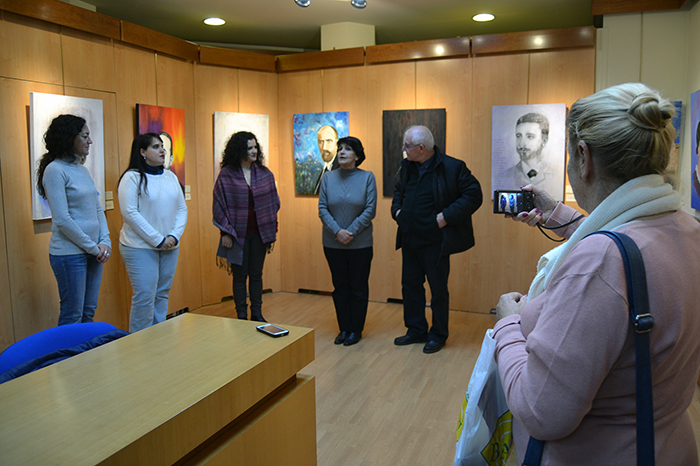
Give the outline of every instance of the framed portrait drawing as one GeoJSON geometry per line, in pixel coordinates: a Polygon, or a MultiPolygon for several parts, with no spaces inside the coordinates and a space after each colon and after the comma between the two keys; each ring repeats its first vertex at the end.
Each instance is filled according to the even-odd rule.
{"type": "Polygon", "coordinates": [[[293,114],[293,134],[296,194],[318,194],[323,176],[329,171],[339,168],[339,164],[336,157],[338,139],[349,135],[349,112],[328,112],[324,113],[293,114]]]}
{"type": "Polygon", "coordinates": [[[136,104],[138,130],[139,134],[152,133],[159,134],[162,140],[167,153],[165,159],[164,167],[172,171],[178,178],[181,184],[185,187],[185,114],[183,109],[170,108],[144,104],[136,104]]]}
{"type": "Polygon", "coordinates": [[[32,92],[30,96],[30,153],[32,197],[32,212],[33,220],[41,220],[51,218],[51,212],[47,201],[40,196],[36,188],[37,177],[36,173],[40,159],[46,151],[43,139],[45,133],[53,119],[62,114],[71,114],[81,117],[86,120],[92,142],[85,164],[100,195],[100,200],[103,210],[105,206],[104,136],[103,109],[103,104],[101,100],[32,92]]]}
{"type": "Polygon", "coordinates": [[[518,190],[522,185],[533,184],[539,186],[558,199],[564,200],[565,146],[566,136],[565,132],[566,104],[548,104],[492,106],[492,155],[491,198],[494,190],[518,190]]]}
{"type": "Polygon", "coordinates": [[[269,154],[269,115],[226,112],[214,112],[214,179],[216,179],[220,170],[220,166],[223,152],[229,140],[234,133],[241,131],[251,132],[255,135],[263,153],[263,162],[267,167],[269,154]]]}
{"type": "Polygon", "coordinates": [[[700,210],[700,171],[698,166],[699,162],[698,154],[700,134],[700,90],[691,94],[691,108],[690,112],[691,122],[691,133],[690,137],[691,141],[691,178],[690,182],[691,190],[691,207],[696,210],[700,210]]]}
{"type": "Polygon", "coordinates": [[[396,183],[401,162],[405,155],[402,150],[404,132],[410,127],[418,125],[426,126],[432,131],[436,144],[443,152],[445,151],[446,109],[418,109],[416,110],[390,110],[383,111],[383,195],[391,197],[396,183]]]}

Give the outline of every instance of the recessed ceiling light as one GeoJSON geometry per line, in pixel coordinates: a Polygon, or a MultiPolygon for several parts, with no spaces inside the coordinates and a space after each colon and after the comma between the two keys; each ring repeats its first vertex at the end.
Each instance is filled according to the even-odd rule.
{"type": "Polygon", "coordinates": [[[301,7],[308,7],[310,4],[310,0],[294,0],[297,5],[301,7]]]}
{"type": "Polygon", "coordinates": [[[495,19],[495,16],[491,14],[485,13],[474,15],[472,19],[477,22],[484,22],[491,21],[495,19]]]}
{"type": "Polygon", "coordinates": [[[367,5],[367,4],[366,0],[351,0],[351,2],[352,6],[356,8],[361,9],[365,8],[367,5]]]}
{"type": "Polygon", "coordinates": [[[225,24],[225,22],[223,19],[216,17],[212,17],[204,20],[202,21],[206,24],[212,26],[219,26],[225,24]]]}

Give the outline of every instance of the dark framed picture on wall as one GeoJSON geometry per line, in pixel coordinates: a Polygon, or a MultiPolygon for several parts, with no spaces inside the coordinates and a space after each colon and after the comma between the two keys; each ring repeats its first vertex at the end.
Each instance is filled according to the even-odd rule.
{"type": "Polygon", "coordinates": [[[445,152],[446,122],[446,109],[419,109],[415,110],[383,110],[383,196],[393,197],[393,190],[396,183],[401,161],[405,156],[402,149],[404,132],[412,126],[421,125],[430,129],[434,136],[435,143],[441,150],[445,152]]]}

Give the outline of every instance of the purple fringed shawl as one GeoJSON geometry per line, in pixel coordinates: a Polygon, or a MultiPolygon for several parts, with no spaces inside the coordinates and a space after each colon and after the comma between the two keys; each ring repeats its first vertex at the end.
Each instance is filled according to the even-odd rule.
{"type": "MultiPolygon", "coordinates": [[[[217,262],[220,267],[230,269],[230,264],[240,265],[242,261],[242,247],[244,243],[247,229],[248,215],[248,187],[241,168],[235,169],[227,166],[221,169],[215,184],[213,195],[213,222],[222,231],[234,237],[234,248],[224,248],[220,242],[217,254],[217,262]]],[[[270,170],[265,167],[261,167],[254,163],[251,167],[251,188],[259,232],[263,243],[271,243],[276,241],[277,221],[277,213],[280,208],[280,202],[276,187],[274,176],[270,170]]]]}

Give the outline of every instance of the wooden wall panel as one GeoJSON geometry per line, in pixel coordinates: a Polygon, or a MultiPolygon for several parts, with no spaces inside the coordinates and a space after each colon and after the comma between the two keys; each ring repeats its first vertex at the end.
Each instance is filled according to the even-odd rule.
{"type": "Polygon", "coordinates": [[[284,73],[278,76],[279,84],[279,118],[278,122],[279,174],[277,181],[281,199],[279,222],[278,246],[281,254],[281,269],[282,291],[296,292],[300,288],[310,288],[320,280],[324,280],[327,273],[327,265],[322,251],[318,247],[321,242],[321,230],[316,225],[318,214],[317,209],[318,197],[314,195],[297,195],[295,191],[293,139],[292,122],[293,114],[323,112],[323,85],[322,70],[284,73]]]}
{"type": "Polygon", "coordinates": [[[65,86],[115,92],[115,79],[114,49],[112,40],[72,29],[62,28],[62,49],[64,80],[65,86]]]}
{"type": "MultiPolygon", "coordinates": [[[[117,180],[129,165],[131,144],[137,132],[136,114],[135,107],[136,103],[155,105],[157,101],[156,96],[156,62],[154,53],[116,41],[114,45],[115,69],[123,71],[116,80],[116,106],[118,139],[114,154],[119,160],[117,180]]],[[[126,307],[124,312],[126,316],[125,329],[128,329],[128,315],[132,294],[132,289],[125,270],[121,279],[125,284],[123,288],[126,307]]],[[[121,226],[119,224],[118,230],[111,233],[115,258],[123,265],[118,245],[118,237],[121,226]]],[[[107,191],[112,191],[115,202],[115,211],[112,215],[121,215],[118,199],[118,187],[116,181],[107,187],[107,191]]]]}
{"type": "MultiPolygon", "coordinates": [[[[128,313],[130,302],[130,296],[126,297],[127,276],[124,264],[118,251],[119,235],[123,221],[117,202],[115,201],[115,208],[105,211],[110,233],[110,237],[114,253],[108,262],[104,264],[98,308],[94,320],[108,322],[118,327],[128,331],[128,313]]],[[[113,191],[116,198],[116,187],[120,174],[120,162],[118,154],[117,109],[116,97],[114,93],[72,88],[66,88],[66,95],[85,98],[98,99],[103,101],[105,164],[105,191],[113,191]]]]}
{"type": "MultiPolygon", "coordinates": [[[[278,139],[279,126],[278,119],[279,108],[278,103],[278,77],[276,73],[244,70],[238,70],[239,86],[239,112],[269,115],[269,147],[263,148],[264,153],[268,166],[275,176],[279,191],[280,165],[280,159],[278,139]]],[[[263,277],[263,288],[278,291],[282,290],[281,265],[281,250],[284,246],[280,243],[279,238],[272,253],[266,256],[263,277]]]]}
{"type": "Polygon", "coordinates": [[[3,125],[3,136],[0,140],[0,165],[2,169],[2,181],[7,252],[15,339],[20,339],[57,324],[59,309],[59,302],[57,286],[49,261],[48,246],[51,233],[51,220],[32,221],[31,193],[34,188],[31,184],[29,150],[29,114],[30,92],[63,94],[61,86],[36,83],[12,79],[0,78],[0,119],[3,125]]]}
{"type": "Polygon", "coordinates": [[[61,40],[58,26],[3,11],[0,23],[0,76],[56,84],[60,84],[62,80],[61,53],[61,40]]]}
{"type": "MultiPolygon", "coordinates": [[[[377,150],[367,147],[367,69],[362,66],[323,70],[322,83],[323,112],[349,111],[349,131],[350,135],[357,137],[363,142],[367,158],[360,168],[372,171],[376,174],[381,172],[381,147],[377,150]]],[[[314,268],[318,273],[313,275],[312,280],[306,280],[306,284],[302,284],[298,287],[329,292],[333,291],[331,277],[323,250],[322,239],[322,223],[318,216],[318,196],[313,196],[313,204],[304,219],[308,223],[304,226],[309,231],[309,235],[298,235],[296,241],[303,241],[309,260],[315,260],[314,268]]],[[[372,293],[372,285],[369,292],[372,293]]]]}
{"type": "MultiPolygon", "coordinates": [[[[188,61],[158,55],[156,65],[157,93],[157,105],[161,106],[185,109],[185,186],[194,186],[197,180],[198,169],[196,144],[194,82],[194,64],[188,61]]],[[[187,202],[188,212],[188,223],[180,247],[177,270],[170,295],[169,313],[187,307],[194,309],[202,305],[200,258],[200,242],[197,227],[200,223],[199,206],[194,198],[187,202]]]]}
{"type": "MultiPolygon", "coordinates": [[[[367,104],[367,147],[371,154],[383,154],[382,117],[384,110],[416,109],[416,64],[412,62],[367,66],[368,81],[367,104]]],[[[401,298],[401,253],[395,249],[396,225],[390,214],[391,198],[382,196],[383,189],[382,174],[383,170],[378,169],[374,172],[377,179],[378,196],[377,217],[374,223],[374,251],[373,268],[370,279],[370,300],[385,301],[390,298],[401,298]]]]}
{"type": "MultiPolygon", "coordinates": [[[[462,59],[451,59],[417,63],[417,108],[445,108],[447,117],[446,128],[446,147],[441,149],[447,154],[464,161],[478,179],[482,181],[485,175],[474,168],[480,165],[473,160],[481,155],[472,151],[472,124],[470,116],[472,111],[472,59],[464,58],[462,59]]],[[[465,283],[473,281],[478,272],[474,270],[471,259],[472,251],[451,256],[450,287],[450,308],[466,310],[478,310],[473,308],[474,296],[470,296],[466,291],[465,283]]]]}
{"type": "Polygon", "coordinates": [[[200,243],[198,252],[201,272],[202,296],[203,304],[219,303],[223,297],[232,296],[232,278],[224,270],[220,270],[216,264],[216,253],[220,237],[218,229],[212,224],[212,208],[214,180],[214,133],[213,124],[215,111],[238,112],[238,70],[221,67],[197,64],[194,68],[197,169],[197,177],[192,195],[194,199],[188,204],[196,204],[200,215],[200,220],[197,224],[188,222],[188,236],[198,234],[200,243]]]}
{"type": "MultiPolygon", "coordinates": [[[[15,341],[13,322],[12,303],[9,276],[9,269],[8,252],[5,228],[1,228],[0,231],[0,353],[15,341]]],[[[4,205],[4,195],[2,191],[2,178],[0,175],[0,205],[4,205]]],[[[0,224],[5,225],[4,209],[0,209],[0,224]]]]}
{"type": "Polygon", "coordinates": [[[507,56],[474,58],[473,79],[472,150],[476,155],[472,160],[471,170],[475,173],[481,183],[485,204],[473,217],[476,245],[470,252],[471,267],[466,281],[462,285],[467,295],[474,298],[469,310],[486,313],[495,306],[501,294],[511,291],[527,292],[527,288],[522,289],[529,280],[518,277],[533,275],[538,255],[527,253],[531,239],[536,235],[531,229],[514,223],[492,213],[491,200],[491,153],[492,105],[528,104],[528,55],[512,55],[507,56]],[[518,247],[507,247],[514,244],[518,247]]]}

